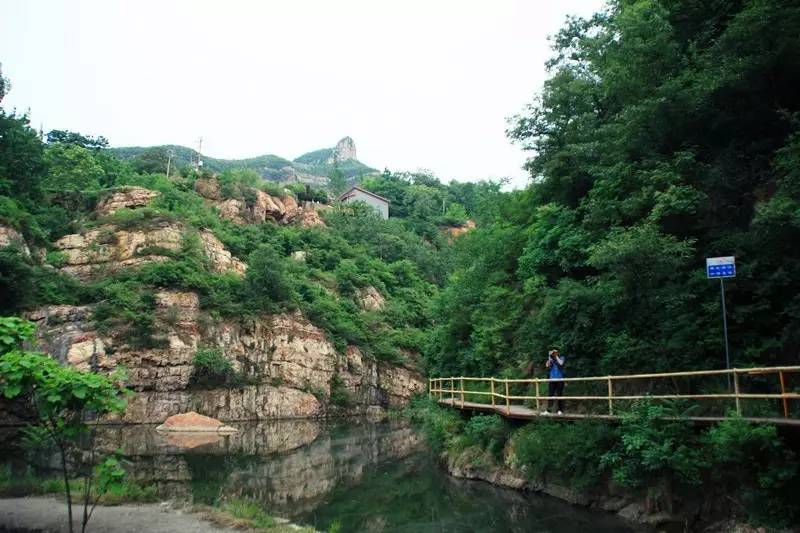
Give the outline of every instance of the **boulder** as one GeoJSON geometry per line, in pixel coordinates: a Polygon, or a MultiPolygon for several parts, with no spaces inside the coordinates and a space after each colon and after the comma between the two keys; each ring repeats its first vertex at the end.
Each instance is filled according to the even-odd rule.
{"type": "Polygon", "coordinates": [[[367,286],[358,290],[357,296],[359,305],[366,311],[379,311],[385,306],[385,299],[377,289],[373,286],[367,286]]]}
{"type": "Polygon", "coordinates": [[[190,411],[190,412],[173,415],[166,419],[164,423],[156,428],[158,431],[171,432],[197,432],[220,433],[234,433],[238,431],[237,429],[226,425],[219,420],[190,411]]]}
{"type": "Polygon", "coordinates": [[[221,200],[222,198],[219,182],[216,178],[210,177],[208,178],[200,178],[195,181],[194,188],[196,192],[205,198],[211,200],[221,200]]]}
{"type": "Polygon", "coordinates": [[[106,195],[98,204],[96,208],[96,212],[98,216],[106,216],[112,214],[117,210],[123,208],[135,208],[147,206],[152,200],[160,196],[159,192],[146,189],[141,187],[132,186],[113,190],[106,195]]]}
{"type": "Polygon", "coordinates": [[[216,272],[220,273],[225,272],[231,272],[240,276],[244,275],[247,265],[232,255],[216,237],[212,232],[205,230],[200,235],[203,246],[204,253],[211,261],[212,269],[216,272]]]}
{"type": "Polygon", "coordinates": [[[25,256],[30,257],[30,251],[24,238],[21,233],[16,230],[15,229],[5,225],[0,225],[0,248],[15,245],[18,247],[25,256]]]}

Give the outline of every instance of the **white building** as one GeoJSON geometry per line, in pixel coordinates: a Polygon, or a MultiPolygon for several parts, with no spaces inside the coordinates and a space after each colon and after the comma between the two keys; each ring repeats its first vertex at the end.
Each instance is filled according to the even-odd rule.
{"type": "Polygon", "coordinates": [[[389,215],[389,200],[376,194],[356,186],[353,186],[338,197],[338,200],[343,203],[362,201],[374,208],[383,219],[388,219],[389,215]]]}

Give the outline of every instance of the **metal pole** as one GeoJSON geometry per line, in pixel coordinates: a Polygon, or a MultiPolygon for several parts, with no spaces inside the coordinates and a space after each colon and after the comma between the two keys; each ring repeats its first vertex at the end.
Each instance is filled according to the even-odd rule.
{"type": "MultiPolygon", "coordinates": [[[[725,292],[724,285],[724,278],[720,278],[721,295],[723,324],[724,338],[726,362],[726,369],[730,370],[730,360],[728,338],[726,310],[725,292]]],[[[732,388],[731,387],[731,377],[728,373],[728,389],[732,388]]]]}

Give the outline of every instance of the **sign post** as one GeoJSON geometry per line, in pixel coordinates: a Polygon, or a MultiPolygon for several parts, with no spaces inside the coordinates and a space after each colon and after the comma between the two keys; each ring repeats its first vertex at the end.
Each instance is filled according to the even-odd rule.
{"type": "MultiPolygon", "coordinates": [[[[730,370],[730,362],[728,338],[725,295],[724,282],[724,278],[731,278],[736,276],[735,257],[731,256],[724,257],[706,258],[706,265],[707,277],[710,279],[719,278],[720,282],[722,311],[725,350],[726,364],[726,368],[730,370]]],[[[728,374],[728,387],[731,388],[731,378],[728,374]]]]}

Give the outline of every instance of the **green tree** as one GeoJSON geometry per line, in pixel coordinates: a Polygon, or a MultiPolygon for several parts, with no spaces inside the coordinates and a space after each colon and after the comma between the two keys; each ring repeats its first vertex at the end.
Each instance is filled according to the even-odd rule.
{"type": "Polygon", "coordinates": [[[122,480],[124,473],[117,459],[111,456],[99,462],[95,457],[93,433],[87,423],[91,418],[124,411],[126,403],[125,398],[128,392],[120,382],[121,375],[108,377],[63,366],[46,355],[18,350],[21,343],[32,339],[33,329],[31,324],[8,318],[1,318],[3,349],[13,348],[0,356],[0,389],[6,399],[22,398],[28,403],[37,420],[29,429],[29,435],[38,438],[56,447],[60,461],[68,512],[69,531],[73,531],[72,491],[70,481],[77,472],[74,465],[83,465],[83,513],[81,523],[84,532],[100,496],[122,480]],[[91,440],[89,464],[83,461],[79,442],[87,436],[91,440]]]}
{"type": "Polygon", "coordinates": [[[36,132],[30,127],[28,117],[24,115],[9,114],[0,108],[0,194],[21,198],[29,198],[37,200],[41,197],[40,183],[46,168],[43,155],[42,144],[36,132]]]}
{"type": "Polygon", "coordinates": [[[99,189],[105,178],[105,171],[95,158],[94,154],[91,150],[76,144],[66,144],[58,143],[49,145],[45,148],[44,159],[48,166],[48,173],[41,183],[46,189],[54,191],[87,191],[99,189]]]}
{"type": "Polygon", "coordinates": [[[339,168],[338,164],[334,164],[333,168],[328,175],[329,183],[329,187],[332,192],[336,195],[343,193],[347,187],[347,179],[344,173],[339,168]]]}
{"type": "Polygon", "coordinates": [[[94,137],[82,135],[82,134],[66,130],[51,130],[46,137],[48,144],[56,143],[77,145],[84,148],[97,150],[108,147],[108,140],[102,136],[94,137]]]}
{"type": "Polygon", "coordinates": [[[0,103],[6,94],[10,91],[11,87],[10,81],[2,75],[2,63],[0,63],[0,103]]]}

